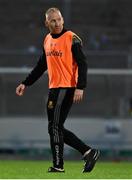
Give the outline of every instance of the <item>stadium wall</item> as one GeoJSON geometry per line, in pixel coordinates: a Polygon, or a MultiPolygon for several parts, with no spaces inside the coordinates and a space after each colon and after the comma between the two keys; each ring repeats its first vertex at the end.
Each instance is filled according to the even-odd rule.
{"type": "MultiPolygon", "coordinates": [[[[93,146],[97,147],[101,149],[131,149],[132,151],[132,145],[131,141],[132,133],[131,129],[132,125],[132,121],[129,120],[131,119],[120,120],[122,119],[104,119],[88,118],[82,119],[78,118],[74,119],[74,118],[70,119],[70,118],[66,121],[65,127],[71,130],[82,139],[87,143],[93,146]]],[[[42,148],[49,147],[49,138],[47,129],[49,128],[47,126],[48,124],[46,119],[36,118],[1,118],[0,121],[0,149],[4,148],[6,149],[10,148],[10,149],[33,148],[37,148],[41,149],[42,148]]]]}

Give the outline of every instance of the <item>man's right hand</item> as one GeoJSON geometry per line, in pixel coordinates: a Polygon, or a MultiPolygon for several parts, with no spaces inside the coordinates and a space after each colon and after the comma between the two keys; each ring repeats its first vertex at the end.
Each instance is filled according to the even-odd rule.
{"type": "Polygon", "coordinates": [[[16,89],[16,93],[18,96],[22,96],[24,94],[26,86],[24,84],[20,84],[16,89]]]}

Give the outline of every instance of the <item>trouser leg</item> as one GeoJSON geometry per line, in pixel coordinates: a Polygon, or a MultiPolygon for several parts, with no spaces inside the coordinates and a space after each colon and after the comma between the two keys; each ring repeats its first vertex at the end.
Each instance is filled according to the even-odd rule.
{"type": "Polygon", "coordinates": [[[70,131],[64,128],[63,132],[64,136],[64,143],[65,143],[73,148],[77,150],[83,155],[84,155],[84,154],[87,150],[91,148],[92,147],[88,146],[74,134],[70,131]]]}
{"type": "Polygon", "coordinates": [[[49,94],[47,106],[48,120],[48,130],[50,137],[50,141],[53,158],[53,166],[59,168],[63,168],[63,149],[64,145],[63,136],[63,125],[65,120],[64,119],[64,115],[68,113],[70,109],[69,106],[69,102],[73,102],[71,100],[73,96],[74,89],[72,88],[65,89],[59,88],[55,89],[51,89],[49,90],[49,94]],[[68,104],[65,104],[65,98],[66,100],[67,98],[66,102],[68,102],[68,104]]]}

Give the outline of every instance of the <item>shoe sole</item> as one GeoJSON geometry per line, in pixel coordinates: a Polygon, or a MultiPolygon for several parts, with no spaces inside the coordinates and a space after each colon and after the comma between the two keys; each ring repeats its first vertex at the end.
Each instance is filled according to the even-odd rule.
{"type": "Polygon", "coordinates": [[[64,173],[66,171],[64,170],[58,170],[52,167],[50,167],[47,172],[50,173],[64,173]]]}

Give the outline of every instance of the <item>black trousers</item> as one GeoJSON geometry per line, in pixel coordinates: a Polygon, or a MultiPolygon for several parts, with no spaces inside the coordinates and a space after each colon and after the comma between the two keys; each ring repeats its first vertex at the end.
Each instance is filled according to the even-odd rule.
{"type": "Polygon", "coordinates": [[[75,88],[52,88],[54,89],[49,89],[48,101],[47,104],[48,124],[48,130],[50,137],[50,143],[52,152],[53,160],[53,166],[59,168],[63,168],[63,153],[64,143],[74,148],[80,152],[82,154],[84,154],[90,147],[83,143],[78,137],[68,130],[64,128],[64,123],[66,119],[72,105],[75,88]]]}

